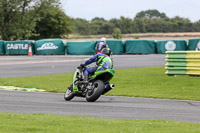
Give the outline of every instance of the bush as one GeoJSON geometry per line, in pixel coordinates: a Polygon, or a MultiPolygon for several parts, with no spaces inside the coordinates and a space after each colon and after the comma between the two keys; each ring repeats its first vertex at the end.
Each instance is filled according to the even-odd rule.
{"type": "Polygon", "coordinates": [[[122,39],[122,37],[121,30],[119,28],[115,28],[112,34],[113,38],[116,39],[122,39]]]}

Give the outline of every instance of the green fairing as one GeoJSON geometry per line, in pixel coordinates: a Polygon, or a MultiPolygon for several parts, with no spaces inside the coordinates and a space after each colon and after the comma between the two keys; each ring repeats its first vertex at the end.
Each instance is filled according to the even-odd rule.
{"type": "Polygon", "coordinates": [[[73,91],[76,92],[74,91],[79,91],[77,85],[74,85],[74,82],[78,79],[76,78],[77,74],[78,70],[79,71],[78,68],[75,72],[73,79],[73,91]]]}
{"type": "MultiPolygon", "coordinates": [[[[107,70],[99,71],[95,72],[93,76],[92,74],[92,77],[95,78],[102,74],[107,72],[111,74],[112,76],[113,77],[115,73],[116,72],[112,69],[105,69],[107,70]]],[[[105,81],[108,82],[110,81],[105,81]]],[[[112,79],[111,77],[110,79],[112,79]]]]}

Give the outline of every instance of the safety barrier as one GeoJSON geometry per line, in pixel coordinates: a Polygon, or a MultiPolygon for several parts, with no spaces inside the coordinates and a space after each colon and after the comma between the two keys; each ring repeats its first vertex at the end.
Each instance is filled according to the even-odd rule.
{"type": "Polygon", "coordinates": [[[0,40],[0,55],[4,55],[4,41],[0,40]]]}
{"type": "Polygon", "coordinates": [[[34,46],[35,54],[38,55],[64,55],[65,53],[66,41],[61,39],[44,39],[40,40],[36,41],[36,42],[34,46]]]}
{"type": "Polygon", "coordinates": [[[137,39],[133,40],[129,40],[125,41],[125,53],[128,54],[152,54],[156,53],[156,44],[155,40],[146,40],[137,39]]]}
{"type": "Polygon", "coordinates": [[[200,51],[167,51],[166,54],[167,54],[166,58],[166,62],[167,62],[165,66],[167,76],[168,75],[200,75],[200,51]]]}
{"type": "MultiPolygon", "coordinates": [[[[31,49],[32,47],[33,54],[40,55],[62,55],[66,54],[71,55],[90,55],[95,54],[95,48],[96,44],[100,41],[78,41],[70,42],[66,43],[66,41],[58,38],[59,39],[45,39],[39,40],[35,42],[34,40],[11,41],[0,41],[0,55],[28,55],[29,44],[30,45],[31,43],[31,49]]],[[[128,40],[125,41],[121,40],[107,40],[108,47],[111,49],[113,55],[114,54],[163,54],[167,51],[187,51],[196,50],[196,51],[200,50],[200,38],[198,39],[189,39],[189,43],[187,46],[187,41],[185,40],[164,40],[160,41],[150,40],[144,40],[140,39],[128,40]]]]}
{"type": "Polygon", "coordinates": [[[36,41],[28,40],[25,40],[21,41],[5,41],[4,44],[5,54],[8,55],[28,55],[28,52],[29,46],[30,44],[33,48],[33,46],[35,42],[36,41]]]}
{"type": "Polygon", "coordinates": [[[188,48],[188,50],[197,50],[197,52],[200,48],[200,39],[189,39],[188,48]]]}
{"type": "Polygon", "coordinates": [[[66,53],[69,55],[90,55],[95,54],[95,42],[93,41],[76,41],[72,42],[67,42],[66,53]]]}
{"type": "Polygon", "coordinates": [[[156,44],[157,53],[159,54],[163,54],[167,51],[183,51],[187,50],[187,41],[185,40],[163,40],[161,41],[157,41],[156,44]]]}
{"type": "MultiPolygon", "coordinates": [[[[112,52],[112,54],[123,54],[125,50],[124,45],[125,47],[124,41],[120,40],[108,40],[105,42],[109,45],[108,46],[112,52]]],[[[96,44],[100,42],[99,40],[95,42],[97,43],[96,44]]]]}

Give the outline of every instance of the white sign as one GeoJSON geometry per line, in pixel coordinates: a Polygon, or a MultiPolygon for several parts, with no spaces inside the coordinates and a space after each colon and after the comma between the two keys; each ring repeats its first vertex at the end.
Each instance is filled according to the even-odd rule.
{"type": "Polygon", "coordinates": [[[38,52],[40,50],[45,50],[58,49],[58,46],[56,46],[52,43],[44,43],[41,47],[37,48],[38,52]]]}
{"type": "Polygon", "coordinates": [[[197,45],[199,50],[200,47],[200,40],[197,45]]]}
{"type": "Polygon", "coordinates": [[[7,49],[23,49],[27,50],[28,48],[28,44],[7,44],[7,49]]]}
{"type": "Polygon", "coordinates": [[[174,51],[176,47],[176,44],[172,41],[168,41],[165,45],[165,49],[168,51],[174,51]]]}

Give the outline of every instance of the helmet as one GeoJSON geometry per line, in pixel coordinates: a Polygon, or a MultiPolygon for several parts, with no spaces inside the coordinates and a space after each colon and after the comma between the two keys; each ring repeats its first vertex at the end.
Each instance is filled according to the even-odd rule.
{"type": "Polygon", "coordinates": [[[111,50],[108,48],[103,48],[101,51],[101,53],[109,56],[111,55],[111,50]]]}
{"type": "Polygon", "coordinates": [[[102,42],[106,42],[106,38],[104,37],[102,37],[101,40],[102,42]]]}

